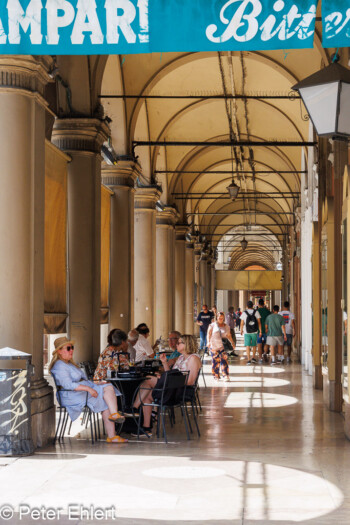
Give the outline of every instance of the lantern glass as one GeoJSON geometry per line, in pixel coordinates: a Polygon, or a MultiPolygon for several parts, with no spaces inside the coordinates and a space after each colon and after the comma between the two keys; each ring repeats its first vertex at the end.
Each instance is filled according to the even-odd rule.
{"type": "Polygon", "coordinates": [[[340,99],[339,110],[339,115],[338,130],[339,134],[346,135],[350,135],[350,84],[342,82],[341,85],[340,99]]]}
{"type": "Polygon", "coordinates": [[[338,97],[339,81],[326,84],[300,88],[300,93],[311,119],[319,136],[336,134],[338,103],[338,97]]]}
{"type": "Polygon", "coordinates": [[[231,199],[234,200],[236,199],[240,188],[233,182],[226,188],[228,191],[231,199]]]}

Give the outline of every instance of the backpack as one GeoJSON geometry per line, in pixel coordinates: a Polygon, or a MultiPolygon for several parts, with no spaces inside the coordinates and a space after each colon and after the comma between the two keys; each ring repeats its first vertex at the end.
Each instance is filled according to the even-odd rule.
{"type": "Polygon", "coordinates": [[[251,314],[248,313],[248,311],[245,311],[246,315],[247,315],[246,324],[246,332],[249,333],[256,333],[258,330],[258,322],[255,316],[255,311],[251,314]]]}

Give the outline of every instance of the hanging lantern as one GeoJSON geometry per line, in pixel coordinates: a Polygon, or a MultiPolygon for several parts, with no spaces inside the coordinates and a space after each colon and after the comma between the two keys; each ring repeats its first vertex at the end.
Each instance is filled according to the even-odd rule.
{"type": "Polygon", "coordinates": [[[233,201],[237,198],[240,187],[234,183],[234,180],[226,189],[228,190],[230,197],[233,201]]]}
{"type": "Polygon", "coordinates": [[[241,242],[241,246],[243,251],[245,251],[248,245],[248,241],[244,238],[246,237],[244,237],[241,242]]]}
{"type": "Polygon", "coordinates": [[[350,136],[350,70],[333,61],[332,64],[301,81],[291,88],[300,93],[308,113],[319,136],[330,137],[334,139],[343,139],[350,136]]]}

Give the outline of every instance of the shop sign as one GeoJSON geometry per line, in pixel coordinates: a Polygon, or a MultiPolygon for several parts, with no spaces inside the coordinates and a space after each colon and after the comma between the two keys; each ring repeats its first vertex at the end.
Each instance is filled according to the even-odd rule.
{"type": "MultiPolygon", "coordinates": [[[[313,48],[317,0],[31,0],[0,0],[0,53],[5,54],[54,54],[123,54],[161,52],[175,52],[257,50],[313,48]]],[[[345,30],[346,4],[349,0],[328,0],[328,9],[335,9],[335,13],[327,12],[326,22],[342,34],[345,30]],[[337,4],[343,4],[344,10],[340,16],[337,4]]]]}
{"type": "Polygon", "coordinates": [[[350,4],[349,0],[322,0],[322,11],[323,33],[323,40],[322,42],[324,47],[350,47],[350,4]]]}

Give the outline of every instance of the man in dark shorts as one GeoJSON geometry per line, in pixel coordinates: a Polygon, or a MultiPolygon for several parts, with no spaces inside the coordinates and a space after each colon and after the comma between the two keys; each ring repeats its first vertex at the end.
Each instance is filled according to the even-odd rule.
{"type": "Polygon", "coordinates": [[[283,364],[284,357],[283,354],[283,349],[284,345],[287,340],[284,318],[279,314],[279,306],[275,305],[273,308],[273,313],[269,315],[266,319],[265,324],[265,330],[267,333],[267,343],[270,347],[272,356],[270,365],[276,365],[277,363],[275,357],[276,356],[275,351],[276,345],[278,348],[278,355],[281,356],[281,364],[283,364]]]}
{"type": "Polygon", "coordinates": [[[259,361],[262,365],[263,360],[267,361],[267,355],[268,347],[266,343],[266,337],[267,339],[265,328],[265,323],[266,319],[271,313],[269,309],[266,306],[263,299],[261,298],[258,303],[258,311],[261,317],[261,337],[259,334],[257,341],[258,350],[259,356],[259,361]]]}
{"type": "Polygon", "coordinates": [[[199,314],[197,318],[197,323],[200,327],[200,350],[207,351],[207,333],[209,326],[214,320],[214,316],[213,312],[209,311],[208,306],[204,303],[202,310],[199,314]]]}

